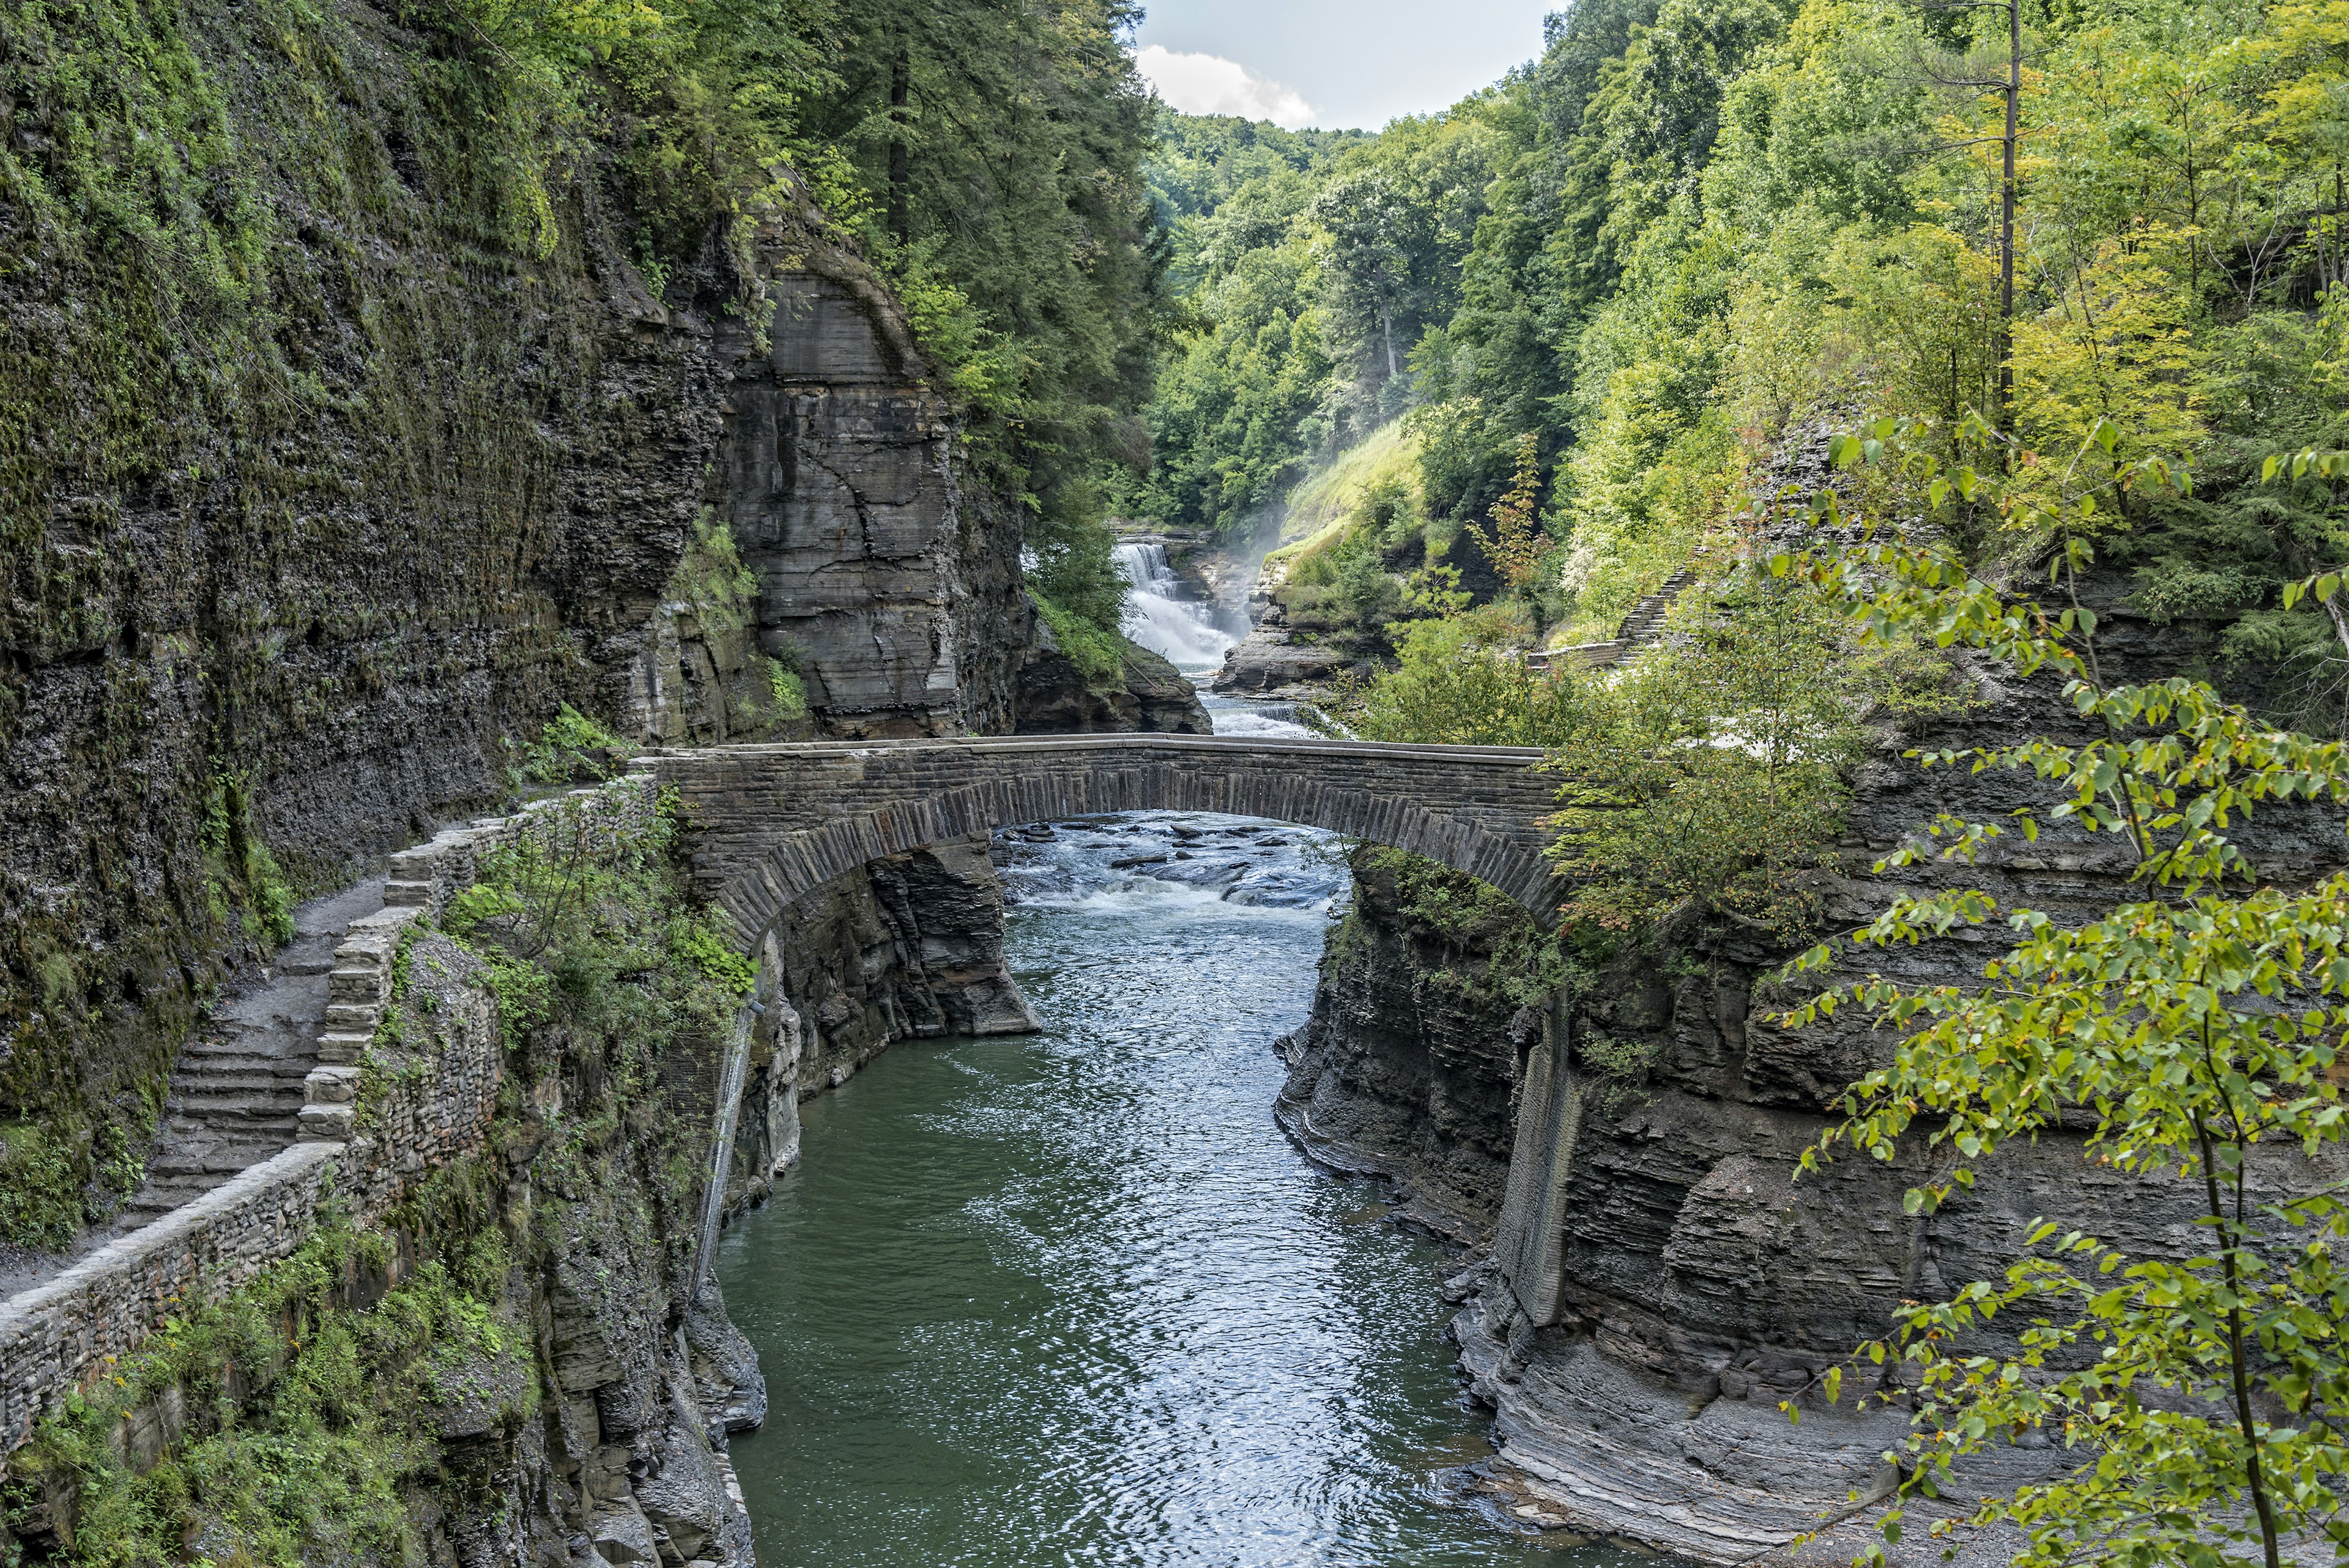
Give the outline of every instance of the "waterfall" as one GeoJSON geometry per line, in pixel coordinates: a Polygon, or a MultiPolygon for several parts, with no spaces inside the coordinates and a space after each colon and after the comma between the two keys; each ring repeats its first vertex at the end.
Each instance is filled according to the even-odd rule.
{"type": "Polygon", "coordinates": [[[1129,639],[1164,657],[1187,675],[1216,669],[1237,639],[1215,623],[1210,607],[1181,597],[1182,587],[1167,560],[1164,546],[1158,542],[1131,542],[1116,545],[1113,559],[1132,587],[1123,628],[1129,639]]]}

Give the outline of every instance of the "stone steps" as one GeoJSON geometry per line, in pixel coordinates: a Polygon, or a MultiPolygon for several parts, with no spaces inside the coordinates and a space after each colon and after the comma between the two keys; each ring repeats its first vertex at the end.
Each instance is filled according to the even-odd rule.
{"type": "Polygon", "coordinates": [[[307,1072],[309,1058],[277,1058],[249,1064],[222,1064],[203,1073],[175,1076],[167,1093],[167,1106],[172,1099],[191,1104],[216,1105],[226,1096],[268,1100],[286,1091],[289,1078],[298,1104],[299,1084],[307,1072]]]}
{"type": "Polygon", "coordinates": [[[1690,566],[1673,573],[1654,592],[1640,598],[1619,625],[1611,639],[1527,654],[1526,662],[1537,669],[1547,669],[1563,661],[1587,669],[1609,669],[1651,643],[1661,635],[1678,596],[1697,580],[1697,569],[1690,566]]]}
{"type": "Polygon", "coordinates": [[[1619,643],[1633,645],[1643,644],[1653,639],[1661,631],[1672,605],[1682,592],[1696,580],[1693,568],[1683,568],[1668,578],[1657,590],[1640,600],[1619,626],[1615,639],[1619,643]]]}
{"type": "Polygon", "coordinates": [[[362,885],[298,910],[296,939],[277,955],[257,985],[221,1001],[201,1032],[187,1042],[168,1082],[160,1137],[148,1163],[146,1182],[126,1200],[112,1227],[118,1233],[134,1230],[211,1191],[251,1167],[273,1158],[302,1137],[310,1077],[318,1064],[319,1037],[328,1027],[336,953],[350,929],[375,912],[374,888],[362,885]]]}
{"type": "Polygon", "coordinates": [[[197,1070],[207,1072],[226,1068],[232,1069],[239,1063],[274,1063],[284,1059],[282,1052],[244,1038],[202,1038],[190,1042],[184,1050],[175,1076],[197,1070]]]}

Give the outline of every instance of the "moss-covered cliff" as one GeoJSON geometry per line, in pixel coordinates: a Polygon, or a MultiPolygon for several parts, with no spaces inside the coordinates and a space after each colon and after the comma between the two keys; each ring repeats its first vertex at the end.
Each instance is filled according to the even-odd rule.
{"type": "Polygon", "coordinates": [[[0,1241],[56,1243],[137,1183],[173,1053],[227,968],[282,938],[293,898],[336,885],[388,850],[502,796],[544,723],[568,704],[634,742],[1007,729],[1031,619],[1020,586],[1021,506],[968,476],[953,415],[892,296],[695,77],[680,45],[626,48],[556,73],[481,30],[468,10],[378,2],[96,0],[0,17],[0,1241]]]}
{"type": "Polygon", "coordinates": [[[140,1350],[81,1386],[7,1462],[0,1490],[0,1558],[127,1563],[207,1557],[220,1562],[564,1563],[591,1549],[611,1562],[749,1563],[747,1526],[722,1457],[722,1432],[763,1412],[754,1358],[692,1275],[710,1126],[711,1064],[751,973],[714,938],[676,852],[674,815],[650,812],[590,841],[558,830],[487,854],[482,882],[452,900],[438,929],[418,920],[398,948],[390,1000],[363,1066],[356,1125],[320,1223],[292,1255],[222,1300],[191,1302],[140,1350]],[[413,1087],[437,1079],[492,1095],[486,1136],[449,1163],[421,1169],[413,1087]]]}
{"type": "MultiPolygon", "coordinates": [[[[11,1229],[55,1234],[88,1178],[119,1189],[140,1152],[164,1067],[222,954],[265,938],[286,886],[315,889],[450,809],[502,789],[501,739],[534,731],[560,702],[614,711],[616,681],[684,546],[718,426],[713,365],[689,310],[669,315],[644,289],[612,161],[577,130],[559,146],[538,104],[447,30],[371,4],[97,4],[13,8],[0,57],[0,1132],[12,1178],[47,1189],[11,1229]]],[[[740,295],[732,252],[716,244],[692,286],[705,310],[740,295]]]]}

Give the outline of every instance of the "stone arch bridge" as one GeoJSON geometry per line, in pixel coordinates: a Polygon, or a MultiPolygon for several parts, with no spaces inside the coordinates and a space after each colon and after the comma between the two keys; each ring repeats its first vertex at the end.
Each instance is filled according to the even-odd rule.
{"type": "Polygon", "coordinates": [[[1334,831],[1430,857],[1494,886],[1547,925],[1557,917],[1541,819],[1553,809],[1557,782],[1531,769],[1544,753],[1526,748],[1406,745],[1314,740],[1116,734],[1074,736],[753,744],[649,753],[635,765],[678,791],[691,825],[691,854],[701,886],[730,918],[744,950],[752,952],[789,904],[815,888],[878,857],[1005,826],[1101,813],[1158,809],[1257,816],[1334,831]]]}

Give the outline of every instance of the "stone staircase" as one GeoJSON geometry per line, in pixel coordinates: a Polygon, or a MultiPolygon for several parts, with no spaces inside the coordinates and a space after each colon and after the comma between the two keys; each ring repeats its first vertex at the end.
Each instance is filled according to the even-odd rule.
{"type": "Polygon", "coordinates": [[[1695,562],[1673,573],[1655,591],[1640,599],[1619,625],[1612,639],[1528,653],[1526,662],[1539,671],[1568,665],[1587,669],[1611,668],[1658,639],[1674,601],[1700,576],[1695,562]]]}
{"type": "Polygon", "coordinates": [[[1614,640],[1619,645],[1639,646],[1652,641],[1661,632],[1669,611],[1680,594],[1696,580],[1697,573],[1693,567],[1685,567],[1671,575],[1656,591],[1641,598],[1619,625],[1614,640]]]}
{"type": "Polygon", "coordinates": [[[382,884],[369,881],[304,906],[296,911],[296,936],[276,955],[258,983],[218,1002],[188,1042],[169,1081],[157,1148],[149,1161],[147,1181],[130,1196],[109,1230],[115,1235],[134,1230],[214,1189],[294,1143],[300,1133],[309,1079],[318,1064],[321,1029],[330,1021],[330,972],[336,966],[336,950],[349,925],[380,907],[382,884]]]}
{"type": "Polygon", "coordinates": [[[404,924],[422,913],[444,863],[461,858],[470,874],[471,855],[453,852],[447,839],[470,851],[471,836],[460,829],[425,846],[393,855],[388,879],[365,882],[296,909],[296,938],[277,954],[259,984],[216,1005],[185,1047],[170,1080],[159,1142],[143,1185],[127,1200],[106,1234],[121,1235],[192,1200],[300,1139],[340,1139],[350,1131],[363,1056],[390,995],[392,955],[404,924]]]}

